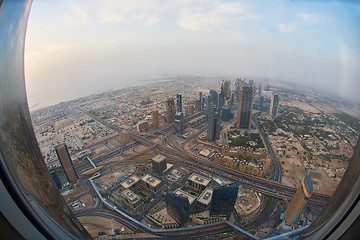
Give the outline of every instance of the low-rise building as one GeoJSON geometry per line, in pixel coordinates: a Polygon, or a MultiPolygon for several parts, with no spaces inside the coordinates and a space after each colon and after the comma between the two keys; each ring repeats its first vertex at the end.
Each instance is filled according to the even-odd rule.
{"type": "Polygon", "coordinates": [[[128,189],[125,189],[121,194],[122,197],[128,206],[129,206],[133,209],[134,209],[138,208],[141,204],[142,203],[139,196],[132,191],[128,189]]]}
{"type": "Polygon", "coordinates": [[[192,203],[193,204],[196,198],[196,197],[180,189],[178,189],[174,192],[177,196],[181,196],[187,198],[191,207],[192,203]]]}
{"type": "Polygon", "coordinates": [[[202,176],[198,174],[193,173],[188,179],[188,185],[195,188],[202,190],[203,190],[207,187],[211,180],[211,179],[202,176]]]}
{"type": "Polygon", "coordinates": [[[140,132],[146,131],[149,127],[149,122],[145,121],[139,121],[141,122],[137,123],[137,131],[140,132]]]}
{"type": "Polygon", "coordinates": [[[160,190],[162,185],[162,181],[154,177],[149,174],[148,174],[141,178],[143,182],[145,187],[155,193],[159,191],[160,190]]]}
{"type": "Polygon", "coordinates": [[[213,189],[211,188],[206,188],[200,195],[197,199],[197,202],[199,206],[205,209],[207,209],[210,205],[210,204],[212,197],[213,189]]]}
{"type": "Polygon", "coordinates": [[[133,189],[137,187],[139,183],[139,179],[140,180],[137,176],[133,175],[129,177],[124,180],[121,184],[122,187],[126,189],[133,189]]]}

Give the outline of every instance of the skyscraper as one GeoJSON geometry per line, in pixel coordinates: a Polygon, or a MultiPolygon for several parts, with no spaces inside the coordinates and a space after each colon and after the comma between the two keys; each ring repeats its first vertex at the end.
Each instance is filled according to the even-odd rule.
{"type": "Polygon", "coordinates": [[[240,98],[240,94],[242,83],[241,78],[238,78],[235,82],[235,89],[236,101],[239,102],[240,98]]]}
{"type": "MultiPolygon", "coordinates": [[[[195,111],[198,112],[202,110],[201,108],[201,104],[200,100],[196,100],[194,106],[195,104],[195,111]]],[[[186,115],[186,112],[185,113],[186,115]]]]}
{"type": "Polygon", "coordinates": [[[221,115],[220,111],[216,111],[215,106],[213,105],[211,100],[208,101],[207,110],[207,124],[208,122],[207,131],[207,140],[212,141],[214,141],[220,137],[221,123],[221,115]]]}
{"type": "Polygon", "coordinates": [[[232,119],[233,115],[231,111],[231,108],[228,106],[223,106],[222,109],[221,116],[221,120],[226,121],[230,121],[232,119]]]}
{"type": "Polygon", "coordinates": [[[235,92],[231,92],[230,97],[230,105],[233,105],[234,104],[235,92]]]}
{"type": "Polygon", "coordinates": [[[162,155],[158,154],[160,155],[157,155],[152,158],[152,162],[153,172],[160,176],[163,174],[164,170],[166,170],[167,166],[167,164],[166,157],[162,155]]]}
{"type": "Polygon", "coordinates": [[[200,110],[204,110],[204,100],[202,92],[199,92],[199,96],[200,106],[200,110]]]}
{"type": "Polygon", "coordinates": [[[51,175],[55,183],[59,190],[60,189],[62,188],[61,182],[57,174],[55,169],[51,169],[50,172],[51,175]]]}
{"type": "Polygon", "coordinates": [[[209,91],[210,94],[212,103],[215,105],[215,109],[218,110],[219,102],[219,94],[216,92],[218,91],[212,90],[209,91]]]}
{"type": "Polygon", "coordinates": [[[219,111],[215,113],[215,138],[217,141],[220,137],[221,127],[221,111],[219,111]]]}
{"type": "Polygon", "coordinates": [[[177,96],[177,112],[182,112],[182,95],[181,94],[177,94],[176,98],[177,96]]]}
{"type": "Polygon", "coordinates": [[[241,82],[241,86],[244,87],[248,86],[247,80],[246,79],[242,79],[241,82]]]}
{"type": "Polygon", "coordinates": [[[227,99],[227,101],[230,97],[230,92],[231,94],[230,87],[230,81],[225,81],[224,87],[225,99],[227,99]]]}
{"type": "Polygon", "coordinates": [[[130,136],[128,131],[124,130],[125,131],[120,132],[120,137],[123,142],[131,141],[130,140],[130,136]]]}
{"type": "Polygon", "coordinates": [[[215,139],[216,132],[216,125],[215,110],[215,106],[211,104],[211,100],[210,103],[208,107],[208,115],[207,124],[208,122],[207,131],[207,140],[212,141],[216,140],[215,139]]]}
{"type": "Polygon", "coordinates": [[[166,122],[169,123],[173,123],[175,120],[175,114],[176,112],[174,104],[174,99],[172,98],[168,98],[166,104],[166,122]]]}
{"type": "Polygon", "coordinates": [[[310,174],[310,170],[308,170],[306,175],[304,179],[302,181],[298,189],[290,203],[287,208],[285,212],[285,221],[287,225],[291,225],[294,221],[295,219],[300,213],[305,206],[307,201],[311,196],[313,191],[313,183],[310,174]]]}
{"type": "Polygon", "coordinates": [[[55,147],[56,153],[58,157],[62,167],[64,169],[65,175],[66,176],[69,183],[74,184],[77,182],[78,177],[73,166],[72,160],[71,159],[66,145],[64,144],[62,144],[55,147]]]}
{"type": "Polygon", "coordinates": [[[265,91],[270,91],[270,86],[271,85],[267,84],[265,86],[265,91]]]}
{"type": "Polygon", "coordinates": [[[208,96],[207,94],[206,103],[206,115],[207,119],[209,118],[210,110],[210,106],[214,105],[213,104],[212,101],[212,97],[210,93],[208,96]]]}
{"type": "Polygon", "coordinates": [[[269,114],[273,116],[274,117],[276,116],[278,112],[278,108],[279,98],[277,94],[273,94],[272,99],[271,97],[271,102],[269,114]]]}
{"type": "Polygon", "coordinates": [[[156,106],[155,105],[152,111],[152,125],[154,128],[158,128],[159,126],[159,113],[156,106]]]}
{"type": "Polygon", "coordinates": [[[219,96],[219,100],[217,101],[219,101],[217,106],[216,111],[221,111],[222,106],[225,104],[225,87],[224,80],[221,85],[221,90],[219,96]]]}
{"type": "Polygon", "coordinates": [[[237,120],[236,127],[239,128],[251,128],[252,113],[253,107],[253,102],[254,92],[252,87],[244,87],[241,89],[240,96],[240,100],[238,110],[237,120]]]}
{"type": "Polygon", "coordinates": [[[183,112],[176,112],[175,121],[177,123],[176,127],[177,131],[181,134],[184,134],[184,116],[183,112]]]}
{"type": "Polygon", "coordinates": [[[263,84],[261,83],[259,83],[259,88],[258,97],[261,98],[262,96],[263,88],[263,84]]]}
{"type": "Polygon", "coordinates": [[[186,197],[179,195],[179,196],[174,193],[167,193],[166,196],[166,203],[167,213],[181,226],[183,226],[188,220],[189,222],[190,214],[190,205],[189,201],[186,197]]]}
{"type": "Polygon", "coordinates": [[[210,205],[210,215],[224,216],[228,216],[232,211],[237,198],[239,183],[234,183],[218,187],[213,190],[213,194],[212,199],[210,205]]]}
{"type": "Polygon", "coordinates": [[[262,95],[259,100],[259,109],[262,110],[263,110],[264,101],[264,97],[262,95]]]}

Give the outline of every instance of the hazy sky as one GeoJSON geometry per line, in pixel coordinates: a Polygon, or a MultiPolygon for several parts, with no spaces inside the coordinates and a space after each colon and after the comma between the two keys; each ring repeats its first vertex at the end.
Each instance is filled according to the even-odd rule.
{"type": "Polygon", "coordinates": [[[135,0],[124,1],[112,0],[87,0],[61,1],[35,0],[31,8],[27,34],[25,56],[26,81],[30,107],[40,103],[43,106],[76,98],[112,88],[120,88],[133,85],[145,78],[166,74],[223,75],[249,75],[283,80],[312,85],[323,88],[344,97],[360,100],[360,6],[349,1],[334,2],[328,1],[237,1],[179,0],[175,1],[135,0]]]}

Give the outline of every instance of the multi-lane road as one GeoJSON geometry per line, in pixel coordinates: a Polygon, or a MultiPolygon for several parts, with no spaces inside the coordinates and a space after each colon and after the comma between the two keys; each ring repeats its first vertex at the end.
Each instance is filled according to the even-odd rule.
{"type": "MultiPolygon", "coordinates": [[[[202,168],[206,167],[206,171],[218,175],[222,176],[226,178],[232,178],[239,179],[236,181],[245,181],[246,185],[250,186],[255,190],[260,190],[265,194],[280,198],[291,199],[295,193],[297,189],[292,187],[287,186],[275,181],[273,181],[242,172],[236,171],[221,165],[216,164],[211,161],[196,155],[176,149],[165,146],[159,144],[154,146],[153,142],[146,139],[138,136],[134,134],[130,134],[131,138],[143,144],[159,150],[160,151],[169,158],[174,159],[180,163],[183,163],[191,165],[196,168],[202,168]]],[[[314,193],[312,197],[309,201],[312,203],[322,205],[326,204],[330,196],[323,194],[318,193],[314,193]]]]}
{"type": "MultiPolygon", "coordinates": [[[[274,164],[273,170],[276,172],[272,174],[274,181],[258,177],[250,174],[244,173],[216,164],[209,160],[185,151],[184,145],[179,144],[173,136],[169,135],[157,143],[149,140],[152,137],[140,137],[134,134],[130,134],[132,139],[136,142],[131,142],[106,151],[92,158],[95,164],[100,164],[105,161],[118,155],[131,148],[135,147],[139,144],[143,144],[151,148],[153,148],[161,152],[175,162],[191,165],[194,168],[207,166],[206,167],[208,174],[214,174],[222,176],[226,178],[232,177],[252,188],[267,195],[279,198],[287,199],[291,199],[297,189],[292,187],[287,186],[280,183],[281,179],[281,166],[265,134],[263,133],[261,128],[258,128],[267,146],[269,153],[273,160],[274,164]],[[167,144],[167,146],[161,145],[162,141],[167,144]]],[[[321,194],[315,192],[310,200],[311,203],[323,205],[326,204],[330,196],[325,194],[321,194]]],[[[76,166],[76,169],[79,173],[91,168],[90,164],[83,164],[76,166]]],[[[170,126],[162,129],[162,132],[170,132],[173,126],[170,126]]],[[[206,126],[199,130],[196,136],[206,129],[206,126]]],[[[258,127],[258,123],[254,121],[256,126],[258,127]]]]}
{"type": "Polygon", "coordinates": [[[253,117],[253,123],[258,130],[264,141],[268,151],[268,153],[270,156],[272,160],[272,166],[271,179],[277,182],[281,182],[282,176],[282,168],[279,160],[271,144],[268,139],[267,135],[264,132],[262,128],[259,124],[256,118],[259,113],[255,113],[253,117]]]}
{"type": "MultiPolygon", "coordinates": [[[[128,156],[123,153],[127,150],[136,147],[140,145],[144,145],[153,150],[167,156],[168,161],[174,163],[206,173],[213,176],[218,176],[229,180],[238,182],[244,186],[248,187],[256,191],[275,198],[274,200],[279,199],[290,200],[298,189],[281,184],[282,171],[281,166],[274,151],[265,134],[259,126],[255,119],[253,124],[258,128],[260,133],[263,138],[266,145],[273,164],[272,169],[271,179],[266,179],[249,174],[240,172],[214,163],[207,159],[187,151],[183,148],[187,142],[199,136],[202,132],[206,130],[206,125],[202,128],[188,140],[181,144],[176,139],[171,133],[174,127],[174,124],[164,127],[157,132],[163,134],[163,137],[157,142],[152,141],[152,136],[141,137],[130,132],[130,137],[134,141],[122,144],[117,147],[106,151],[93,157],[92,160],[96,165],[100,165],[114,157],[122,155],[126,158],[113,163],[105,163],[105,165],[120,164],[136,164],[140,162],[151,162],[151,155],[144,153],[128,156]]],[[[75,213],[79,216],[91,215],[96,216],[101,216],[114,219],[130,229],[139,226],[130,222],[122,217],[117,218],[108,213],[98,210],[82,210],[75,213]]],[[[325,205],[331,196],[315,192],[308,202],[320,205],[325,205]]],[[[93,167],[88,162],[83,162],[74,167],[79,174],[93,167]]],[[[101,120],[89,114],[94,119],[116,131],[119,132],[118,128],[101,120]]],[[[188,121],[203,114],[203,112],[189,116],[186,120],[188,121]]],[[[271,208],[276,208],[276,201],[272,201],[271,208]]],[[[229,228],[229,225],[224,225],[223,228],[225,229],[229,228]]],[[[156,132],[153,132],[155,138],[156,132]]],[[[271,213],[275,212],[271,210],[271,213]]]]}

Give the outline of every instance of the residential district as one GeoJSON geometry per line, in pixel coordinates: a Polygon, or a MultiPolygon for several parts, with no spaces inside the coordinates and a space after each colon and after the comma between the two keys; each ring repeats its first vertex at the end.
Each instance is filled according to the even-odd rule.
{"type": "Polygon", "coordinates": [[[335,96],[329,96],[307,87],[272,81],[266,79],[181,76],[167,76],[158,81],[141,86],[105,92],[59,104],[32,112],[33,125],[43,157],[55,182],[69,206],[82,224],[95,239],[163,238],[228,239],[253,239],[271,236],[307,226],[313,222],[326,204],[344,175],[360,131],[360,106],[349,103],[335,96]]]}

